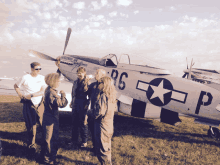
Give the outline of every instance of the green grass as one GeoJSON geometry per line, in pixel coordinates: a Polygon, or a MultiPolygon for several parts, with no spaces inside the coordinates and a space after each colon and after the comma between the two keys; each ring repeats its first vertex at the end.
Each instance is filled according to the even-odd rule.
{"type": "MultiPolygon", "coordinates": [[[[193,123],[193,118],[181,117],[182,123],[176,127],[172,126],[149,119],[140,119],[131,117],[118,113],[116,113],[114,121],[114,133],[112,141],[112,161],[114,165],[137,165],[148,164],[152,165],[156,164],[161,165],[178,165],[193,164],[216,165],[220,164],[220,142],[215,139],[208,138],[207,135],[208,126],[193,123]]],[[[2,139],[3,149],[3,153],[0,164],[3,165],[25,164],[32,165],[38,165],[34,156],[28,156],[25,145],[26,137],[25,126],[22,113],[22,104],[19,103],[19,98],[14,96],[0,96],[0,135],[2,139]]],[[[65,144],[71,139],[71,119],[69,114],[62,113],[60,116],[60,147],[58,151],[57,162],[64,165],[71,164],[87,164],[91,165],[99,163],[96,157],[88,150],[92,147],[91,136],[89,137],[88,148],[85,149],[71,148],[65,144]]],[[[37,154],[40,150],[41,138],[41,133],[38,133],[37,140],[38,147],[37,154]]]]}

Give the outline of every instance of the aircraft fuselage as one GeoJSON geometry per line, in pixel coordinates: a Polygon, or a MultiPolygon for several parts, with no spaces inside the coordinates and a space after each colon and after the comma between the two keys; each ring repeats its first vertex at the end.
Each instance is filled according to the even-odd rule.
{"type": "MultiPolygon", "coordinates": [[[[118,94],[118,100],[128,105],[132,105],[135,100],[138,104],[133,113],[139,113],[141,117],[145,117],[154,118],[154,113],[155,116],[160,115],[161,109],[167,109],[171,111],[188,115],[198,118],[206,119],[215,121],[218,125],[220,122],[220,111],[215,108],[219,105],[220,97],[220,92],[215,89],[202,84],[168,74],[160,74],[155,71],[150,67],[151,71],[138,71],[141,69],[131,69],[139,66],[133,66],[126,64],[119,64],[116,66],[104,66],[100,65],[96,62],[91,62],[87,60],[78,59],[73,56],[68,55],[68,56],[63,55],[61,58],[60,69],[63,75],[72,81],[76,80],[77,78],[76,72],[79,66],[85,67],[88,75],[95,75],[96,69],[102,69],[106,70],[108,76],[112,77],[114,81],[118,94]]],[[[133,112],[128,111],[123,112],[128,114],[133,112]]],[[[95,81],[94,79],[91,81],[95,81]]]]}

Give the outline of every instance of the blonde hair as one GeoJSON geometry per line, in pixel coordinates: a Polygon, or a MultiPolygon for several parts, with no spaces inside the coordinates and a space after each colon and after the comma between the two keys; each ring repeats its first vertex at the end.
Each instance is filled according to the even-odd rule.
{"type": "Polygon", "coordinates": [[[89,83],[89,79],[87,79],[86,73],[86,69],[84,67],[80,66],[77,70],[77,74],[80,73],[85,73],[83,80],[84,90],[85,93],[87,91],[89,87],[88,88],[89,83]]]}
{"type": "Polygon", "coordinates": [[[60,77],[61,76],[57,73],[49,73],[51,74],[47,74],[45,77],[45,81],[47,85],[51,87],[55,87],[57,81],[59,81],[60,77]]]}
{"type": "Polygon", "coordinates": [[[77,70],[77,73],[86,73],[86,69],[84,67],[80,66],[77,70]]]}
{"type": "Polygon", "coordinates": [[[102,77],[106,76],[106,71],[103,69],[98,69],[96,70],[100,75],[100,77],[102,77]]]}
{"type": "Polygon", "coordinates": [[[116,101],[116,94],[117,92],[115,88],[113,80],[109,77],[107,76],[103,77],[100,79],[101,84],[102,82],[103,84],[103,86],[101,85],[102,86],[100,90],[104,92],[108,98],[109,101],[113,103],[117,102],[116,101]]]}

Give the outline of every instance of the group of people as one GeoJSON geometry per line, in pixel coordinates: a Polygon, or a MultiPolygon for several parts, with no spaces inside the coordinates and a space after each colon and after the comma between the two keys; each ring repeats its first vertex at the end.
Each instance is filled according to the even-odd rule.
{"type": "MultiPolygon", "coordinates": [[[[90,80],[86,74],[86,71],[84,67],[78,67],[77,74],[78,78],[74,81],[71,95],[73,96],[69,106],[72,108],[72,134],[71,141],[67,144],[71,146],[80,144],[78,140],[80,134],[82,140],[79,147],[87,147],[88,133],[89,129],[91,131],[93,146],[92,150],[96,155],[101,164],[111,164],[111,140],[113,133],[113,122],[114,112],[117,106],[116,101],[116,90],[112,79],[106,75],[106,71],[102,69],[96,70],[95,78],[96,82],[90,84],[90,80]]],[[[35,141],[36,137],[36,127],[38,122],[43,129],[43,142],[41,148],[41,156],[45,164],[54,164],[59,145],[59,116],[58,109],[67,106],[68,102],[66,98],[66,94],[62,90],[59,92],[61,96],[58,95],[57,89],[60,83],[60,73],[52,73],[45,76],[40,75],[41,66],[40,63],[34,62],[31,65],[31,73],[23,76],[19,81],[15,83],[14,87],[23,104],[23,114],[28,135],[28,148],[35,151],[36,145],[35,141]],[[22,87],[23,92],[20,91],[22,87]]]]}

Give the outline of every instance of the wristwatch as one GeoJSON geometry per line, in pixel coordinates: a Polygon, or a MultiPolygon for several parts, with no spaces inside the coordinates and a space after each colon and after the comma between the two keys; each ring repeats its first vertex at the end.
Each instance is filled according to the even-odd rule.
{"type": "Polygon", "coordinates": [[[33,94],[31,94],[31,97],[33,97],[33,94]]]}

